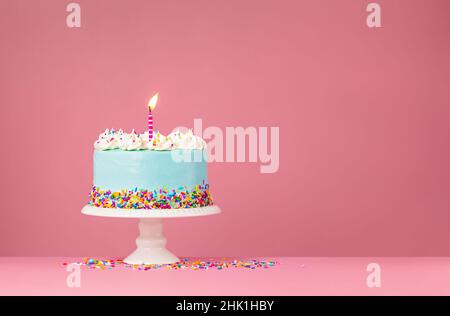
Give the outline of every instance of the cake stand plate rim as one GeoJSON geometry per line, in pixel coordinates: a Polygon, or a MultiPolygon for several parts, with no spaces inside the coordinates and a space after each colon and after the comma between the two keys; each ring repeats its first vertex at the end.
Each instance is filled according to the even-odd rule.
{"type": "Polygon", "coordinates": [[[93,206],[88,204],[83,207],[81,211],[82,214],[93,216],[107,217],[128,218],[168,218],[191,217],[212,215],[216,214],[221,213],[220,209],[217,205],[213,205],[204,207],[196,208],[168,209],[132,209],[110,208],[105,208],[93,206]]]}

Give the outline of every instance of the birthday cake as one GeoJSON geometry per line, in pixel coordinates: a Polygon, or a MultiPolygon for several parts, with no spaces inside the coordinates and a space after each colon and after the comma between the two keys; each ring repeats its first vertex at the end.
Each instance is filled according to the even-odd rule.
{"type": "Polygon", "coordinates": [[[140,135],[133,130],[131,133],[126,133],[121,130],[107,130],[102,133],[94,144],[93,175],[93,185],[89,199],[89,205],[104,208],[137,209],[177,209],[205,207],[213,204],[209,189],[205,148],[206,144],[203,139],[194,135],[191,130],[185,132],[175,131],[166,136],[156,132],[150,139],[148,131],[140,135]]]}

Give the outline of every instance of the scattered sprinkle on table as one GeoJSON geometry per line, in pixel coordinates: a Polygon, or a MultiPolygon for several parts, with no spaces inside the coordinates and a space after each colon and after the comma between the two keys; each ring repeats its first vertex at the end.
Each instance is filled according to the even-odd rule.
{"type": "MultiPolygon", "coordinates": [[[[227,269],[240,268],[253,270],[262,268],[263,270],[280,264],[276,261],[253,259],[246,260],[224,259],[214,259],[182,258],[179,262],[171,264],[127,264],[121,259],[107,259],[107,260],[88,258],[83,258],[81,262],[77,262],[75,263],[92,269],[108,270],[117,267],[121,267],[130,268],[136,270],[154,270],[158,269],[175,270],[181,270],[185,269],[196,270],[202,270],[215,269],[220,270],[227,269]]],[[[63,265],[68,265],[69,263],[64,262],[63,265]]]]}

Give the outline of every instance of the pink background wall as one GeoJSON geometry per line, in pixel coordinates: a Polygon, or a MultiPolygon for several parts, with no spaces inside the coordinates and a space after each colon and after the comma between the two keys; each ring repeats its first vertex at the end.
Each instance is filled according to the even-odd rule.
{"type": "Polygon", "coordinates": [[[450,153],[448,139],[450,128],[450,1],[376,1],[382,5],[382,28],[371,29],[366,26],[366,6],[370,1],[298,1],[231,0],[147,1],[79,0],[82,10],[82,28],[70,29],[65,25],[67,1],[45,1],[1,0],[0,5],[0,92],[1,170],[0,255],[43,256],[118,256],[128,254],[138,231],[134,221],[89,217],[80,214],[92,182],[92,143],[105,127],[144,130],[146,123],[146,103],[153,92],[160,91],[161,101],[155,113],[155,123],[163,133],[178,125],[191,126],[194,118],[202,118],[204,126],[280,126],[280,170],[274,174],[260,174],[257,164],[215,163],[209,167],[213,196],[224,212],[219,216],[167,221],[166,230],[170,248],[180,255],[293,256],[421,256],[450,255],[450,153]]]}

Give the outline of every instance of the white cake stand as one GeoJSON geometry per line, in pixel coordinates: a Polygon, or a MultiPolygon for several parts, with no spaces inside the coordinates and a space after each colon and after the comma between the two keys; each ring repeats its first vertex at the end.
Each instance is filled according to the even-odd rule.
{"type": "Polygon", "coordinates": [[[128,218],[139,218],[139,228],[140,234],[136,241],[137,248],[134,252],[124,259],[124,262],[130,264],[168,264],[178,262],[179,258],[166,249],[166,239],[163,235],[163,227],[162,218],[172,218],[202,216],[217,214],[221,212],[220,208],[216,205],[198,208],[176,209],[133,209],[107,208],[95,207],[90,205],[86,205],[81,212],[86,215],[109,217],[128,218]]]}

